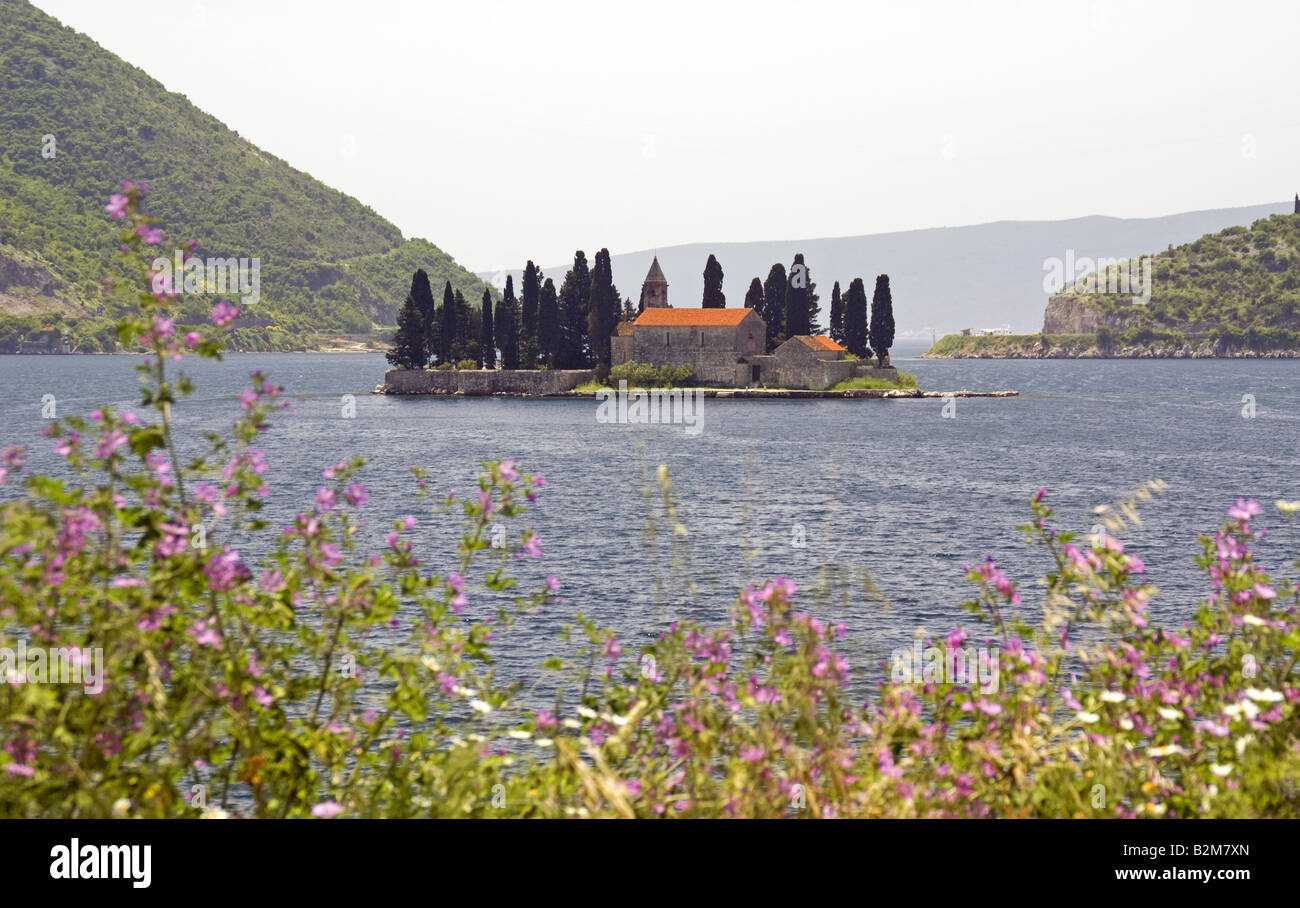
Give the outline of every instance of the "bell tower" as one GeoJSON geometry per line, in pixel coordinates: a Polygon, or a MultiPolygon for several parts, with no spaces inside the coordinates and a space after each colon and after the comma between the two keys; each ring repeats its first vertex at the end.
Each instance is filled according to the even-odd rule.
{"type": "Polygon", "coordinates": [[[642,302],[644,308],[668,308],[667,295],[668,284],[656,256],[653,260],[642,288],[642,302]]]}

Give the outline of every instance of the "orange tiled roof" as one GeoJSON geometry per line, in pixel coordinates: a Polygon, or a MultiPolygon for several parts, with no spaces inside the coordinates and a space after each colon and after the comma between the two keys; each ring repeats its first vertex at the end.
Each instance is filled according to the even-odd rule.
{"type": "Polygon", "coordinates": [[[692,327],[737,326],[754,309],[746,308],[646,308],[634,323],[638,326],[665,327],[688,326],[692,327]]]}
{"type": "Polygon", "coordinates": [[[621,337],[633,335],[632,326],[633,328],[633,322],[621,321],[616,326],[615,335],[621,337]]]}
{"type": "Polygon", "coordinates": [[[798,336],[797,339],[807,346],[815,350],[843,351],[846,349],[826,336],[798,336]]]}

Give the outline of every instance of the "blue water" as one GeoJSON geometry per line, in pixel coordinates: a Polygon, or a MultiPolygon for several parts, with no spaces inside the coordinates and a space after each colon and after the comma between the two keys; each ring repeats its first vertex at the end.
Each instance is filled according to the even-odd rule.
{"type": "MultiPolygon", "coordinates": [[[[1213,528],[1236,497],[1257,497],[1265,506],[1264,525],[1280,529],[1261,549],[1270,568],[1295,559],[1273,501],[1300,498],[1295,466],[1300,427],[1300,362],[1291,360],[933,361],[914,359],[921,347],[901,343],[894,360],[928,389],[1017,389],[1018,399],[957,399],[954,419],[943,418],[941,400],[705,401],[703,433],[689,437],[680,426],[598,424],[589,400],[429,399],[369,395],[387,367],[381,355],[248,354],[186,365],[200,388],[180,409],[182,438],[230,425],[238,408],[232,399],[253,369],[267,370],[295,403],[276,416],[262,444],[270,464],[267,515],[284,524],[310,504],[322,468],[355,454],[365,455],[373,533],[380,538],[395,517],[416,512],[410,465],[431,469],[433,488],[468,490],[483,459],[516,458],[523,469],[545,473],[546,489],[528,520],[542,536],[544,558],[517,563],[531,582],[553,572],[564,582],[564,604],[530,623],[505,649],[505,664],[522,675],[559,648],[553,633],[579,610],[636,642],[675,617],[719,618],[744,582],[782,573],[806,588],[828,587],[834,570],[852,581],[846,592],[808,600],[817,612],[848,623],[853,661],[874,663],[921,626],[935,632],[970,618],[956,608],[969,591],[961,566],[991,555],[1024,585],[1026,612],[1033,612],[1043,563],[1017,532],[1029,495],[1045,486],[1064,526],[1085,531],[1096,523],[1091,510],[1158,476],[1170,489],[1142,508],[1143,524],[1119,535],[1143,559],[1160,590],[1151,612],[1166,621],[1186,615],[1207,586],[1194,563],[1197,534],[1213,528]],[[683,513],[689,557],[674,571],[664,536],[658,548],[648,543],[642,484],[663,463],[669,468],[683,513]],[[865,595],[861,579],[865,570],[888,599],[888,609],[865,595]],[[356,418],[342,418],[344,394],[355,394],[356,418]],[[1245,394],[1255,397],[1256,417],[1241,416],[1245,394]]],[[[32,446],[32,467],[55,466],[40,414],[43,395],[55,395],[59,415],[137,404],[134,357],[0,357],[0,443],[32,446]]],[[[415,538],[433,567],[449,565],[454,535],[424,519],[415,538]]]]}

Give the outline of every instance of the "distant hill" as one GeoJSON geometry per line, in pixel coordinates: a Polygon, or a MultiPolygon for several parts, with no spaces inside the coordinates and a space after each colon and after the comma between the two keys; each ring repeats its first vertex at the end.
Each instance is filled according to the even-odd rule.
{"type": "Polygon", "coordinates": [[[239,334],[244,347],[285,346],[285,335],[300,337],[312,332],[365,332],[377,325],[392,325],[415,268],[424,267],[436,288],[448,280],[471,300],[480,299],[485,285],[429,241],[403,238],[399,229],[362,203],[323,184],[255,146],[143,72],[23,0],[0,0],[0,320],[13,324],[56,321],[84,339],[105,337],[113,304],[101,292],[103,278],[116,272],[113,231],[102,207],[123,178],[149,183],[148,205],[171,238],[197,240],[199,256],[247,256],[261,259],[261,297],[239,334]],[[47,136],[54,136],[54,157],[43,156],[47,136]],[[103,318],[92,317],[100,305],[106,306],[103,318]],[[279,336],[264,329],[274,323],[279,336]]]}
{"type": "MultiPolygon", "coordinates": [[[[1154,218],[1130,219],[1096,216],[1057,221],[1004,221],[972,226],[938,228],[852,237],[783,241],[692,244],[612,255],[615,281],[621,293],[636,302],[650,261],[656,253],[669,282],[669,304],[681,307],[700,306],[705,262],[714,253],[724,268],[727,305],[740,306],[752,277],[766,278],[772,263],[780,261],[788,268],[796,253],[803,252],[821,299],[823,328],[828,320],[831,288],[837,279],[845,289],[852,278],[861,276],[869,286],[878,273],[889,273],[898,332],[928,339],[932,329],[941,334],[1008,324],[1019,333],[1039,331],[1048,295],[1043,286],[1047,258],[1064,258],[1071,248],[1080,257],[1126,257],[1157,252],[1233,225],[1244,225],[1268,215],[1292,212],[1292,202],[1191,212],[1154,218]]],[[[568,263],[543,268],[559,285],[568,263]]],[[[599,246],[599,236],[586,250],[589,260],[599,246]]]]}

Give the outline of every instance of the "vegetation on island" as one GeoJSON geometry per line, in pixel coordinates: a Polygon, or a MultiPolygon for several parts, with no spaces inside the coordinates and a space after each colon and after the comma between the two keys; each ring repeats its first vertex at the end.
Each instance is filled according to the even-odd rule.
{"type": "MultiPolygon", "coordinates": [[[[120,320],[121,340],[144,348],[142,412],[107,408],[52,423],[47,437],[68,468],[59,476],[26,473],[23,448],[0,451],[0,665],[9,683],[0,686],[0,815],[8,817],[1297,817],[1300,770],[1300,590],[1288,575],[1300,566],[1294,529],[1300,502],[1277,502],[1290,533],[1263,549],[1260,504],[1239,499],[1200,544],[1208,592],[1183,623],[1164,627],[1152,619],[1147,567],[1119,541],[1143,502],[1163,486],[1152,482],[1102,514],[1105,526],[1086,539],[1058,527],[1045,490],[1031,496],[1022,533],[1051,563],[1045,578],[1020,580],[990,558],[967,568],[967,619],[878,665],[852,665],[842,651],[847,628],[826,610],[837,600],[781,576],[745,587],[713,623],[683,618],[636,645],[576,614],[540,670],[553,685],[545,703],[493,668],[493,647],[559,601],[562,580],[552,575],[524,590],[511,567],[544,556],[540,536],[517,524],[540,500],[546,481],[509,460],[486,464],[475,489],[437,495],[426,472],[413,467],[415,513],[399,516],[377,551],[364,542],[368,500],[362,458],[325,466],[319,487],[287,526],[272,526],[261,513],[271,474],[257,443],[285,403],[283,390],[254,372],[227,431],[206,434],[206,453],[182,458],[175,435],[176,412],[194,386],[181,370],[187,356],[218,358],[238,308],[221,300],[202,331],[178,334],[175,297],[148,279],[153,220],[140,212],[144,188],[126,183],[118,210],[125,265],[136,274],[138,313],[120,320]],[[456,555],[438,565],[415,542],[417,528],[461,523],[456,555]],[[53,666],[76,672],[63,683],[42,683],[53,666]]],[[[658,495],[647,481],[648,547],[679,564],[692,540],[666,467],[658,468],[658,495]]],[[[675,590],[657,588],[662,603],[679,601],[675,590]]]]}
{"type": "MultiPolygon", "coordinates": [[[[338,334],[378,338],[379,328],[393,325],[409,276],[417,267],[476,301],[487,286],[429,241],[403,238],[399,229],[360,202],[317,181],[257,147],[141,71],[22,0],[12,0],[0,18],[0,56],[4,101],[0,108],[0,352],[17,352],[20,337],[52,349],[103,352],[119,349],[114,335],[119,319],[136,312],[104,282],[130,278],[115,257],[116,245],[103,229],[103,200],[124,172],[148,182],[152,207],[165,221],[195,241],[184,253],[201,259],[243,257],[260,261],[260,299],[244,306],[226,343],[231,350],[299,350],[338,334]]],[[[183,294],[177,323],[201,325],[219,294],[183,294]]],[[[155,255],[170,259],[176,250],[156,248],[155,255]]]]}

